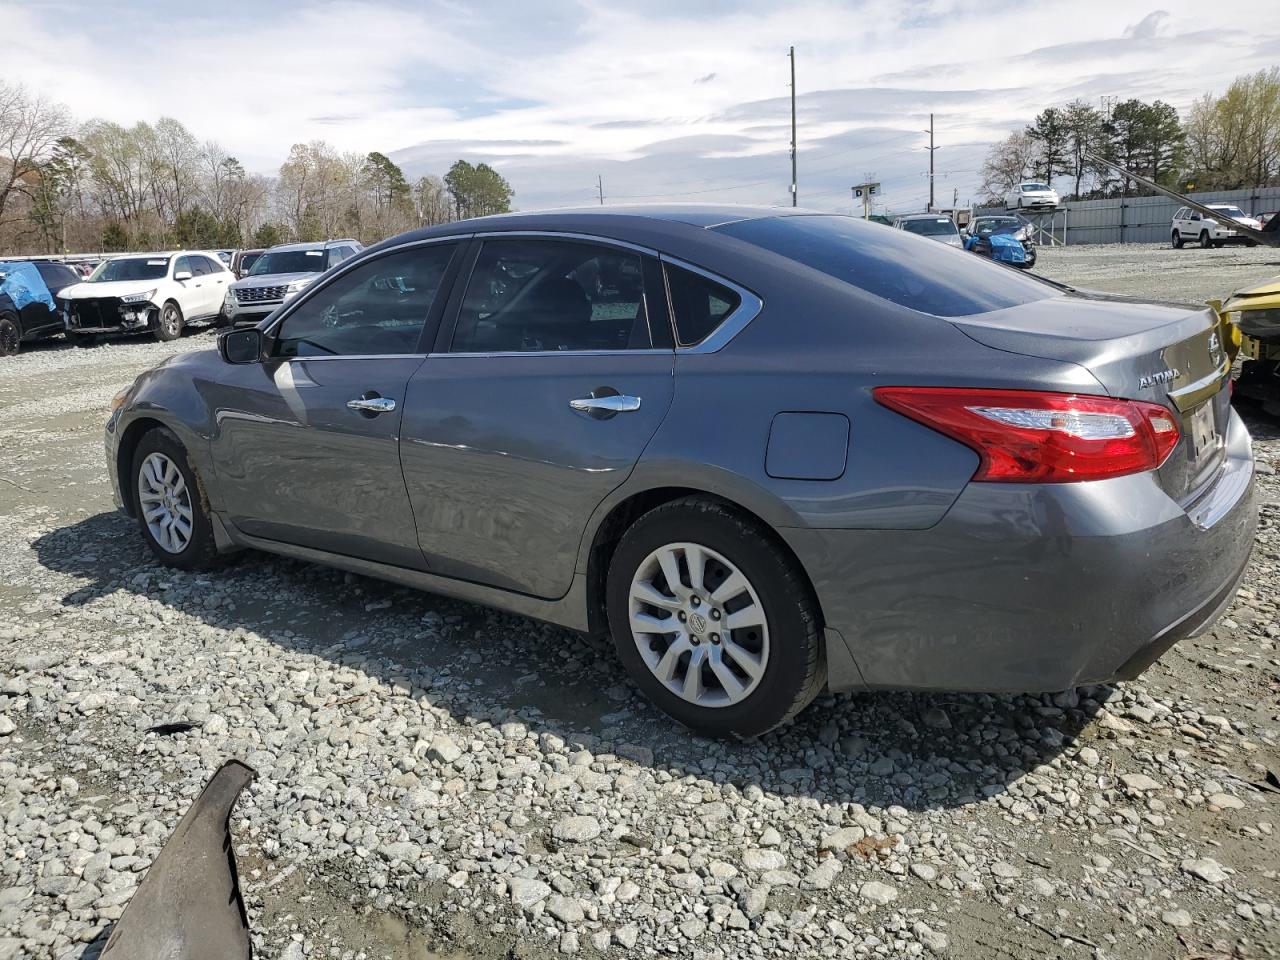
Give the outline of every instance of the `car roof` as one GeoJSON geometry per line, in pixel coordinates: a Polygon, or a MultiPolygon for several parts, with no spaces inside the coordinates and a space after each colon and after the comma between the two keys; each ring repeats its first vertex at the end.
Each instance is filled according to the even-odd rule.
{"type": "Polygon", "coordinates": [[[267,248],[270,252],[325,249],[330,245],[358,243],[354,238],[339,238],[322,241],[309,241],[280,244],[267,248]]]}
{"type": "Polygon", "coordinates": [[[921,220],[925,219],[936,220],[949,220],[950,218],[946,214],[940,213],[915,213],[917,214],[902,215],[898,218],[901,220],[921,220]]]}

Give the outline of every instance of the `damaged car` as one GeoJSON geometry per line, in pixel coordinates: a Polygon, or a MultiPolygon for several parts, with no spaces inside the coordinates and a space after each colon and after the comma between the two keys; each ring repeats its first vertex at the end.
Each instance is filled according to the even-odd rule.
{"type": "Polygon", "coordinates": [[[220,312],[226,290],[234,276],[215,253],[179,251],[115,257],[100,264],[86,281],[64,289],[59,296],[64,311],[67,334],[78,343],[90,342],[102,335],[151,332],[159,341],[175,341],[189,322],[214,320],[220,312]]]}
{"type": "Polygon", "coordinates": [[[1012,216],[983,216],[974,219],[963,234],[964,247],[971,252],[1026,269],[1033,267],[1037,256],[1032,226],[1020,217],[1012,216]]]}
{"type": "Polygon", "coordinates": [[[1238,395],[1260,402],[1268,413],[1280,416],[1280,276],[1263,283],[1234,292],[1221,307],[1223,315],[1239,332],[1240,373],[1235,385],[1238,395]]]}
{"type": "Polygon", "coordinates": [[[53,336],[63,331],[63,320],[55,299],[62,290],[81,281],[78,275],[66,265],[48,260],[0,260],[0,356],[10,356],[19,352],[22,343],[53,336]]]}

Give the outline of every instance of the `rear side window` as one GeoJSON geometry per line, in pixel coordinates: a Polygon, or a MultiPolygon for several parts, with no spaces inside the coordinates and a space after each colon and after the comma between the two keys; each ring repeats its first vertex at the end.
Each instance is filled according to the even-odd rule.
{"type": "Polygon", "coordinates": [[[536,238],[504,239],[486,240],[471,273],[450,348],[453,353],[474,352],[497,353],[647,349],[652,346],[644,295],[644,277],[641,257],[630,251],[596,244],[536,238]]]}
{"type": "Polygon", "coordinates": [[[205,257],[201,257],[207,267],[207,273],[212,274],[220,273],[227,269],[224,263],[219,259],[205,257]]]}
{"type": "Polygon", "coordinates": [[[802,215],[758,219],[727,224],[714,229],[822,272],[869,293],[913,310],[944,317],[968,316],[1003,309],[1059,295],[1056,288],[1019,272],[944,244],[909,235],[904,231],[883,231],[875,225],[848,216],[802,215]]]}
{"type": "Polygon", "coordinates": [[[692,346],[705,340],[741,304],[741,298],[734,290],[694,272],[671,264],[665,264],[667,284],[680,346],[692,346]]]}

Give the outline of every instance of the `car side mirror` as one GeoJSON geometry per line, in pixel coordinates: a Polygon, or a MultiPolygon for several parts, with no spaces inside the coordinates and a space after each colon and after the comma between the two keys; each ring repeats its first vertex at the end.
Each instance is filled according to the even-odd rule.
{"type": "Polygon", "coordinates": [[[179,271],[174,274],[174,281],[182,281],[192,279],[192,273],[189,271],[183,270],[185,271],[179,271]]]}
{"type": "Polygon", "coordinates": [[[218,341],[218,350],[223,360],[230,364],[253,364],[263,362],[265,341],[261,331],[255,328],[228,331],[220,335],[218,341]]]}

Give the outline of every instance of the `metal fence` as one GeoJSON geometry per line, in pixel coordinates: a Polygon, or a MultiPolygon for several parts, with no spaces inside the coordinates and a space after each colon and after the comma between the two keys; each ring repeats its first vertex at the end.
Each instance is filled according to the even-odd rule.
{"type": "MultiPolygon", "coordinates": [[[[1076,201],[1069,201],[1052,214],[1023,214],[1041,229],[1047,243],[1051,234],[1054,242],[1070,244],[1148,243],[1169,241],[1171,220],[1181,204],[1164,196],[1153,196],[1076,201]]],[[[1191,193],[1189,197],[1203,203],[1232,202],[1250,216],[1280,211],[1280,187],[1262,187],[1249,189],[1191,193]]],[[[1007,213],[1003,208],[975,208],[975,215],[997,215],[1007,213]]]]}

